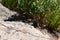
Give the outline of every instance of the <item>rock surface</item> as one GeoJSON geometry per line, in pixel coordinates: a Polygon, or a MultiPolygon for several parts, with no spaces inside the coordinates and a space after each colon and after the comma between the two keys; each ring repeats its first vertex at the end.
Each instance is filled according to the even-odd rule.
{"type": "Polygon", "coordinates": [[[12,15],[16,14],[16,12],[12,12],[12,11],[5,7],[0,3],[0,21],[6,19],[12,15]]]}
{"type": "Polygon", "coordinates": [[[48,34],[44,34],[38,30],[34,28],[34,27],[22,22],[7,22],[9,21],[6,22],[2,21],[12,15],[16,14],[16,12],[13,12],[6,8],[1,4],[0,5],[0,40],[52,40],[48,34]]]}
{"type": "Polygon", "coordinates": [[[24,23],[20,22],[6,22],[0,21],[0,40],[52,40],[50,38],[46,33],[46,35],[42,33],[36,29],[34,27],[24,23]],[[13,25],[12,26],[12,24],[13,24],[13,25]]]}

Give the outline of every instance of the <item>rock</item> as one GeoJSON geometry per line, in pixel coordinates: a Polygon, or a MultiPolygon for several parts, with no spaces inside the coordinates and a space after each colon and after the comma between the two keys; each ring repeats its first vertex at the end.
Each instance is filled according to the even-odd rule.
{"type": "Polygon", "coordinates": [[[17,12],[14,12],[5,7],[0,3],[0,20],[8,19],[8,17],[10,17],[12,15],[17,14],[17,12]]]}
{"type": "Polygon", "coordinates": [[[8,22],[2,21],[5,19],[11,16],[12,15],[16,14],[18,12],[14,12],[5,7],[0,3],[0,40],[52,40],[48,34],[44,34],[40,31],[36,29],[32,26],[22,22],[16,22],[18,21],[14,22],[15,21],[11,22],[7,21],[8,22]]]}
{"type": "Polygon", "coordinates": [[[34,28],[34,27],[24,23],[20,22],[8,22],[0,21],[0,39],[3,40],[51,40],[51,38],[47,35],[45,35],[38,30],[34,28]]]}

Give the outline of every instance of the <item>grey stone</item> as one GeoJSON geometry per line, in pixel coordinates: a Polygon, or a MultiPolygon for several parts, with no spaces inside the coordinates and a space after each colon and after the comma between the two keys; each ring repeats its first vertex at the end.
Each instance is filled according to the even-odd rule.
{"type": "Polygon", "coordinates": [[[18,12],[13,12],[7,8],[5,7],[0,3],[0,20],[7,19],[9,18],[7,17],[11,17],[9,16],[16,14],[18,12]]]}
{"type": "Polygon", "coordinates": [[[18,12],[14,12],[5,7],[0,3],[0,40],[51,40],[50,36],[47,34],[43,34],[43,33],[32,26],[22,22],[15,22],[13,21],[14,22],[10,22],[8,21],[6,22],[2,21],[12,15],[16,14],[18,12]]]}
{"type": "Polygon", "coordinates": [[[0,21],[0,35],[1,35],[1,40],[3,40],[3,39],[8,39],[8,40],[20,40],[21,39],[21,40],[51,40],[51,38],[49,37],[49,35],[46,34],[44,34],[38,30],[34,28],[33,26],[28,25],[28,24],[24,25],[26,23],[20,22],[20,23],[18,22],[16,23],[16,22],[13,23],[13,22],[8,22],[9,23],[5,22],[4,21],[2,22],[0,21]],[[17,24],[14,26],[14,24],[17,24]],[[23,27],[22,26],[23,25],[23,27]],[[18,23],[19,23],[19,24],[18,23]],[[19,25],[20,24],[20,25],[19,25]],[[22,25],[21,24],[22,24],[22,25]],[[18,25],[19,25],[19,26],[18,25]]]}

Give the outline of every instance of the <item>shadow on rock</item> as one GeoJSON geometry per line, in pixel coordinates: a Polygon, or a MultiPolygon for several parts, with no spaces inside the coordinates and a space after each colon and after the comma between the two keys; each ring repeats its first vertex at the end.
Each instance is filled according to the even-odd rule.
{"type": "Polygon", "coordinates": [[[30,15],[26,15],[22,13],[18,14],[15,14],[10,17],[8,17],[8,19],[3,20],[6,21],[11,21],[9,22],[16,21],[21,21],[25,23],[28,23],[36,28],[37,27],[39,26],[41,29],[44,29],[44,26],[42,25],[37,25],[39,24],[35,21],[31,21],[33,20],[32,16],[31,18],[30,15]]]}
{"type": "Polygon", "coordinates": [[[27,22],[31,22],[31,20],[29,20],[29,19],[24,16],[26,15],[20,14],[16,14],[14,15],[10,16],[12,17],[8,17],[8,19],[3,20],[6,21],[18,21],[27,22]]]}
{"type": "MultiPolygon", "coordinates": [[[[46,29],[46,28],[43,24],[37,25],[39,24],[35,21],[32,21],[31,16],[30,18],[28,14],[28,16],[21,13],[19,14],[15,14],[10,17],[8,17],[8,19],[3,20],[6,21],[21,21],[25,23],[33,23],[31,25],[35,27],[35,28],[38,27],[41,29],[46,29]]],[[[58,38],[58,35],[56,34],[57,32],[50,30],[52,29],[47,29],[47,31],[51,34],[52,34],[58,38]]]]}

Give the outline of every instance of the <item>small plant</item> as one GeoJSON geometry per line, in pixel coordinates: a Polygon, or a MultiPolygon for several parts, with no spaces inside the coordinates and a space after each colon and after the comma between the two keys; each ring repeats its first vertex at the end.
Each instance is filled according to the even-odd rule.
{"type": "Polygon", "coordinates": [[[57,30],[58,26],[58,23],[59,25],[60,23],[57,22],[60,22],[57,20],[60,20],[60,13],[58,4],[52,0],[44,0],[41,2],[41,7],[42,5],[43,9],[42,13],[40,13],[41,15],[40,16],[42,20],[41,22],[47,26],[47,28],[48,28],[52,29],[57,30]]]}
{"type": "Polygon", "coordinates": [[[17,6],[17,0],[2,0],[2,4],[10,9],[15,9],[17,6]]]}
{"type": "Polygon", "coordinates": [[[3,5],[4,5],[9,8],[12,9],[16,8],[22,10],[20,11],[24,12],[25,15],[29,15],[29,18],[31,16],[33,20],[40,24],[42,24],[46,25],[47,28],[60,31],[60,14],[59,7],[58,3],[53,0],[4,0],[2,1],[3,5]]]}

